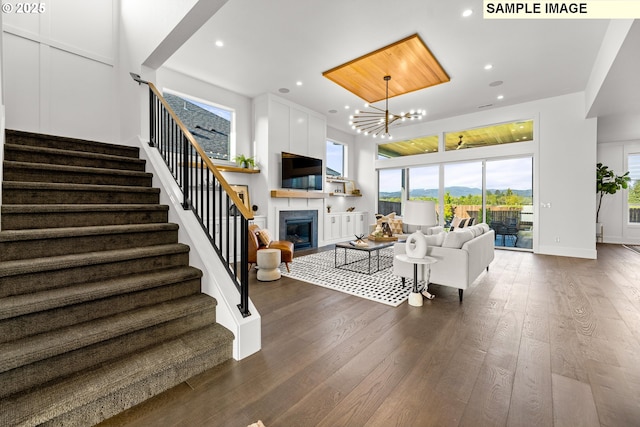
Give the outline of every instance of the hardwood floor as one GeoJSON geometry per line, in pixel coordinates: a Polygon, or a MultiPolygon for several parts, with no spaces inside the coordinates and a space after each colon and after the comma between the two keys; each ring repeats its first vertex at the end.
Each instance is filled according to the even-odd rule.
{"type": "Polygon", "coordinates": [[[401,306],[394,308],[283,277],[277,282],[259,283],[252,276],[251,295],[263,318],[263,350],[243,360],[227,362],[101,424],[107,426],[246,426],[261,419],[267,427],[289,426],[640,426],[640,255],[618,245],[598,245],[598,261],[498,250],[489,272],[481,275],[459,304],[457,289],[432,285],[429,290],[438,296],[421,307],[401,306]]]}

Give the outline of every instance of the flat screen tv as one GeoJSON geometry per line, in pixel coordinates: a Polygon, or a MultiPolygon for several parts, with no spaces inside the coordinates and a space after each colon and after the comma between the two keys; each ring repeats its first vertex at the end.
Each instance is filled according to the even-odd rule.
{"type": "Polygon", "coordinates": [[[323,163],[321,159],[314,158],[285,152],[282,152],[281,160],[281,187],[291,189],[314,190],[322,190],[323,186],[323,163]]]}

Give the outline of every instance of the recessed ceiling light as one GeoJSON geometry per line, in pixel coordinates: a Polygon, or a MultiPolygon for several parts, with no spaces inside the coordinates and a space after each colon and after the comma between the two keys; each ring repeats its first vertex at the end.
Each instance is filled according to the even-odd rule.
{"type": "Polygon", "coordinates": [[[303,82],[302,84],[302,81],[297,81],[296,84],[298,86],[302,86],[303,82]]]}
{"type": "Polygon", "coordinates": [[[224,42],[220,40],[217,40],[215,43],[216,46],[218,47],[222,47],[224,46],[224,42]]]}
{"type": "Polygon", "coordinates": [[[498,80],[493,82],[492,82],[488,85],[491,87],[495,87],[499,86],[503,84],[503,81],[498,80]]]}
{"type": "Polygon", "coordinates": [[[504,97],[504,95],[498,95],[497,98],[498,100],[502,100],[504,97]]]}
{"type": "Polygon", "coordinates": [[[277,90],[280,91],[278,92],[285,94],[290,92],[291,91],[287,88],[281,88],[277,90]]]}
{"type": "Polygon", "coordinates": [[[472,15],[473,14],[473,10],[471,9],[467,9],[463,11],[462,16],[464,17],[468,17],[472,15]]]}
{"type": "Polygon", "coordinates": [[[333,109],[327,111],[331,114],[336,114],[337,112],[337,110],[333,109]]]}
{"type": "Polygon", "coordinates": [[[488,64],[484,66],[485,71],[486,70],[489,70],[493,68],[493,65],[492,64],[488,64]]]}

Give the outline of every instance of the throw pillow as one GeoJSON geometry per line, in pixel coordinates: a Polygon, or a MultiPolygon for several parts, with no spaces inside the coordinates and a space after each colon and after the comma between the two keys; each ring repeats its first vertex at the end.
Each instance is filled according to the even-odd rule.
{"type": "Polygon", "coordinates": [[[474,237],[472,232],[468,230],[460,230],[456,231],[447,233],[442,244],[442,247],[452,248],[459,249],[468,241],[472,240],[474,237]]]}
{"type": "Polygon", "coordinates": [[[390,227],[393,234],[402,234],[403,232],[403,223],[401,218],[395,218],[395,217],[388,220],[388,223],[390,227]]]}
{"type": "Polygon", "coordinates": [[[256,232],[256,234],[261,245],[268,246],[272,242],[272,238],[269,231],[266,229],[262,229],[256,232]]]}
{"type": "Polygon", "coordinates": [[[454,217],[452,220],[450,225],[452,229],[457,228],[458,228],[460,223],[462,219],[456,216],[454,216],[454,217]]]}

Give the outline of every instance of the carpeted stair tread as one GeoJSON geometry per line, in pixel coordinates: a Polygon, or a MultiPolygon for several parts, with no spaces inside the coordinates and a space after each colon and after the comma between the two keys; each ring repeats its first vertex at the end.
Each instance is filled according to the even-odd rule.
{"type": "Polygon", "coordinates": [[[39,190],[51,190],[78,191],[113,192],[129,192],[146,193],[159,194],[160,190],[157,188],[151,188],[136,186],[110,185],[77,184],[75,183],[57,183],[39,182],[17,181],[5,181],[3,185],[5,189],[39,190]]]}
{"type": "Polygon", "coordinates": [[[19,230],[0,231],[0,261],[14,260],[68,254],[75,254],[84,252],[132,248],[174,243],[178,240],[178,225],[171,223],[157,223],[153,224],[136,224],[45,229],[19,230]]]}
{"type": "Polygon", "coordinates": [[[202,271],[193,267],[185,266],[176,268],[126,276],[122,276],[92,283],[82,283],[67,287],[7,297],[0,299],[0,304],[3,308],[0,312],[0,319],[6,319],[32,313],[40,312],[52,309],[108,297],[129,292],[133,292],[202,277],[202,271]]]}
{"type": "Polygon", "coordinates": [[[5,242],[31,240],[38,240],[50,238],[55,239],[67,237],[94,236],[108,234],[138,233],[148,231],[173,230],[178,230],[178,225],[173,223],[167,223],[163,224],[137,224],[115,225],[100,226],[78,227],[55,228],[24,230],[12,230],[0,231],[0,243],[5,242]]]}
{"type": "Polygon", "coordinates": [[[118,225],[134,223],[158,223],[167,221],[169,208],[167,205],[142,204],[83,204],[71,205],[65,204],[17,205],[2,205],[2,230],[49,228],[58,228],[75,226],[112,225],[118,225]]]}
{"type": "Polygon", "coordinates": [[[54,425],[92,425],[142,401],[187,379],[192,376],[229,358],[231,354],[231,342],[233,335],[217,323],[169,341],[93,369],[86,370],[70,377],[9,398],[0,401],[0,425],[30,426],[43,424],[51,420],[54,425]],[[77,411],[82,411],[85,418],[81,418],[77,411]]]}
{"type": "Polygon", "coordinates": [[[61,202],[91,204],[91,203],[102,204],[111,203],[115,204],[124,203],[128,204],[135,203],[145,203],[156,204],[159,200],[160,190],[156,188],[135,186],[99,185],[64,183],[3,181],[3,204],[26,204],[30,202],[34,204],[61,204],[61,202]]]}
{"type": "Polygon", "coordinates": [[[178,243],[175,244],[154,246],[128,249],[124,250],[100,251],[81,254],[64,255],[53,257],[47,257],[31,259],[26,261],[22,260],[7,261],[0,263],[0,277],[5,276],[12,276],[29,273],[55,270],[92,265],[117,262],[126,259],[130,259],[154,257],[169,253],[189,253],[189,246],[178,243]]]}
{"type": "Polygon", "coordinates": [[[9,161],[28,161],[34,163],[57,164],[71,165],[91,167],[104,167],[127,170],[144,171],[146,162],[142,159],[136,158],[117,156],[106,154],[42,147],[36,147],[6,143],[4,160],[9,161]]]}
{"type": "Polygon", "coordinates": [[[195,313],[209,309],[215,308],[215,299],[203,294],[197,294],[177,300],[165,302],[160,304],[94,320],[9,342],[0,344],[0,372],[4,372],[48,358],[52,357],[119,336],[123,335],[195,313]]]}
{"type": "Polygon", "coordinates": [[[114,155],[117,156],[139,158],[139,148],[131,146],[91,141],[63,136],[45,135],[36,133],[6,129],[5,134],[7,143],[37,147],[54,148],[114,155]]]}
{"type": "Polygon", "coordinates": [[[93,167],[73,166],[53,164],[47,164],[4,160],[4,171],[3,180],[11,181],[41,182],[46,179],[49,182],[81,183],[99,185],[132,185],[134,182],[137,185],[151,186],[153,174],[145,172],[93,167]]]}

